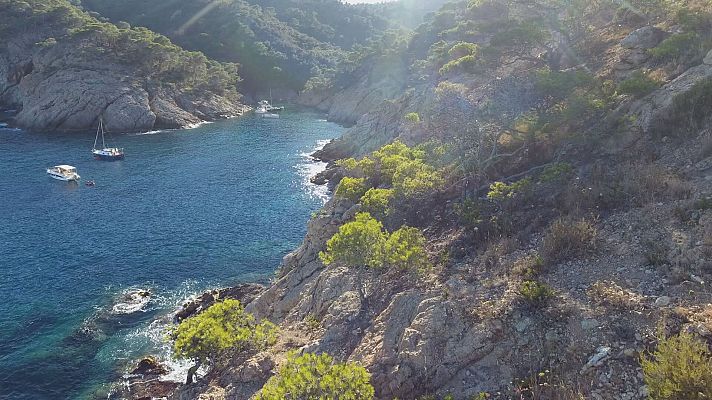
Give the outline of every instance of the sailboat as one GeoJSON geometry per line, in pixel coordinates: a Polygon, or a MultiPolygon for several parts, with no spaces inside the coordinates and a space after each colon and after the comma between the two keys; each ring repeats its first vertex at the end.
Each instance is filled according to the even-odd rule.
{"type": "Polygon", "coordinates": [[[100,118],[94,145],[92,150],[92,154],[96,160],[113,161],[120,160],[124,159],[124,148],[106,147],[104,135],[104,131],[103,120],[100,118]],[[97,149],[97,144],[99,136],[101,134],[102,144],[101,149],[97,149]]]}

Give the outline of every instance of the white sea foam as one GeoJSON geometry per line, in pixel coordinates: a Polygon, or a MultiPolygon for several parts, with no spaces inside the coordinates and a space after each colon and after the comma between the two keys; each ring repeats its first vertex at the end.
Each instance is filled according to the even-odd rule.
{"type": "Polygon", "coordinates": [[[144,311],[144,307],[151,301],[151,293],[145,289],[137,289],[128,289],[121,294],[119,300],[112,308],[111,312],[114,314],[129,314],[140,311],[144,311]]]}
{"type": "Polygon", "coordinates": [[[182,130],[194,129],[204,125],[214,123],[214,121],[202,121],[197,123],[191,124],[183,128],[175,129],[164,129],[154,130],[143,132],[134,133],[133,135],[139,136],[142,135],[149,135],[182,130]]]}
{"type": "MultiPolygon", "coordinates": [[[[205,288],[194,281],[188,281],[175,290],[166,292],[159,292],[152,296],[152,304],[161,311],[159,316],[148,324],[135,329],[123,335],[122,343],[110,352],[113,359],[135,360],[138,354],[150,354],[156,357],[168,370],[168,374],[161,376],[159,380],[178,382],[184,382],[189,368],[194,364],[188,360],[175,360],[172,356],[172,348],[171,343],[167,338],[170,329],[174,326],[172,319],[173,312],[177,310],[188,300],[196,298],[197,294],[204,292],[205,288]]],[[[198,372],[199,377],[204,375],[207,371],[201,368],[198,372]]]]}
{"type": "Polygon", "coordinates": [[[317,146],[309,152],[299,153],[302,160],[296,167],[297,170],[302,179],[302,183],[309,196],[320,199],[324,204],[329,198],[329,193],[326,185],[317,185],[311,182],[311,178],[326,169],[327,163],[315,160],[311,155],[316,151],[323,149],[326,144],[330,142],[330,140],[317,140],[317,146]]]}

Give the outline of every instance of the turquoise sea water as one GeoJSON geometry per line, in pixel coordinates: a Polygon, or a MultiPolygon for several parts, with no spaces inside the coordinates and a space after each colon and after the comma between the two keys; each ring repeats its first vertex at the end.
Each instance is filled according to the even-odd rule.
{"type": "Polygon", "coordinates": [[[194,129],[135,135],[112,135],[115,142],[126,149],[126,161],[98,162],[89,156],[94,134],[40,134],[0,128],[0,260],[0,399],[56,399],[104,397],[105,384],[123,373],[131,359],[164,346],[161,316],[176,308],[185,298],[207,288],[247,281],[268,281],[283,256],[301,242],[309,215],[323,204],[326,192],[308,183],[308,177],[321,167],[306,156],[325,141],[341,134],[342,127],[323,121],[317,113],[286,113],[280,120],[263,120],[251,116],[203,125],[194,129]],[[149,288],[155,296],[140,311],[124,315],[110,312],[114,299],[132,288],[149,288]],[[45,173],[46,167],[64,163],[76,166],[83,181],[95,180],[95,188],[52,180],[45,173]]]}

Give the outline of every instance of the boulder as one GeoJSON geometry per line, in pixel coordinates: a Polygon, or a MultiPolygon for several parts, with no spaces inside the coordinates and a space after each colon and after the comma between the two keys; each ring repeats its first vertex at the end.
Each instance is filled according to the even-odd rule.
{"type": "Polygon", "coordinates": [[[661,29],[651,26],[644,26],[644,27],[634,30],[620,42],[621,46],[628,49],[649,49],[655,47],[666,37],[667,33],[661,29]]]}
{"type": "Polygon", "coordinates": [[[153,357],[149,356],[144,358],[140,360],[136,367],[131,372],[132,375],[155,376],[159,376],[167,374],[168,372],[167,368],[161,364],[158,360],[153,357]]]}

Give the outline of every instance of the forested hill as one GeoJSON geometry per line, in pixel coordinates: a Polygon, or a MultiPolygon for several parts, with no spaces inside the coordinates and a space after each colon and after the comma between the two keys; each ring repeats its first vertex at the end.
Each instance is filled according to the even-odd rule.
{"type": "Polygon", "coordinates": [[[12,123],[23,128],[39,130],[79,130],[95,128],[101,114],[109,130],[140,131],[158,128],[175,128],[188,126],[197,122],[239,114],[244,110],[235,86],[238,80],[237,65],[212,61],[200,53],[186,51],[172,43],[168,38],[143,28],[132,28],[125,24],[116,25],[98,20],[66,0],[0,0],[0,107],[20,110],[12,123]]]}
{"type": "Polygon", "coordinates": [[[82,0],[82,6],[114,22],[124,21],[137,26],[144,26],[166,35],[186,49],[203,51],[208,57],[221,61],[240,63],[244,91],[253,92],[270,88],[300,90],[308,79],[336,67],[351,47],[364,44],[388,29],[402,25],[401,21],[420,21],[426,12],[436,9],[438,2],[418,4],[413,13],[403,14],[401,3],[390,5],[349,5],[336,0],[226,0],[217,2],[205,0],[181,0],[158,2],[150,2],[139,0],[82,0]]]}

